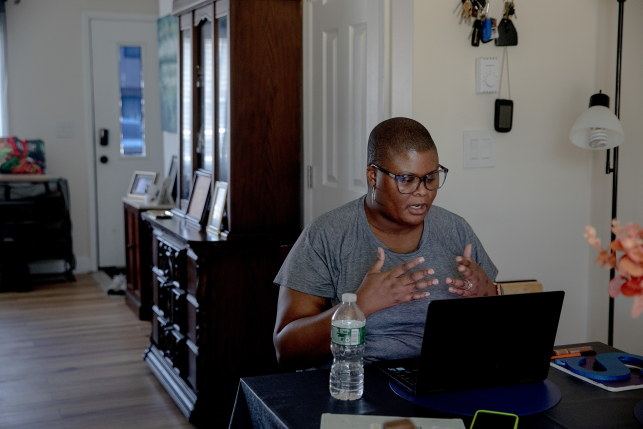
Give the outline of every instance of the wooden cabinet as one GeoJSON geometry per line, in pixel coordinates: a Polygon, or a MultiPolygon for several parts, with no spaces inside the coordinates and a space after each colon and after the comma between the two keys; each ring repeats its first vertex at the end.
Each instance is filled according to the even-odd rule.
{"type": "Polygon", "coordinates": [[[151,305],[152,299],[151,274],[152,260],[151,256],[152,242],[152,232],[150,226],[141,220],[141,214],[148,210],[170,210],[173,206],[152,206],[136,201],[124,197],[124,223],[125,227],[127,288],[125,297],[126,303],[134,312],[140,320],[151,320],[151,305]]]}
{"type": "Polygon", "coordinates": [[[300,226],[301,175],[302,33],[302,2],[287,0],[237,0],[205,1],[175,0],[173,6],[180,23],[180,126],[181,134],[180,151],[181,199],[187,200],[194,172],[198,167],[212,171],[214,180],[229,183],[223,229],[231,234],[262,234],[267,231],[291,232],[300,226]]]}
{"type": "Polygon", "coordinates": [[[301,174],[302,5],[300,1],[284,0],[174,0],[173,10],[180,23],[180,102],[180,200],[184,209],[195,170],[202,168],[211,171],[215,180],[229,183],[221,237],[210,235],[187,224],[178,209],[173,219],[155,219],[151,214],[144,214],[152,229],[152,340],[145,359],[154,373],[190,421],[209,427],[227,427],[240,377],[279,372],[272,337],[276,316],[278,288],[272,283],[283,261],[281,246],[294,243],[300,232],[301,174]]]}
{"type": "Polygon", "coordinates": [[[154,373],[189,420],[199,426],[227,427],[231,414],[240,377],[280,372],[272,340],[272,333],[276,316],[278,287],[272,283],[282,263],[281,245],[294,242],[297,235],[247,240],[223,240],[193,228],[180,218],[157,220],[150,215],[144,215],[153,229],[152,275],[153,295],[151,344],[144,358],[154,373]]]}

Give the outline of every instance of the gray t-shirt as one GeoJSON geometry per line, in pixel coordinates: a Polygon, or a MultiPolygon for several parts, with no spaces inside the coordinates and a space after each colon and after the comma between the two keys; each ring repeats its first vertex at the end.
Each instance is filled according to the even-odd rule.
{"type": "MultiPolygon", "coordinates": [[[[383,272],[421,256],[426,260],[412,271],[433,268],[436,274],[429,278],[438,278],[440,283],[427,289],[431,293],[429,297],[401,304],[372,314],[366,321],[366,338],[365,361],[408,358],[420,355],[428,304],[430,300],[461,298],[457,295],[450,293],[445,282],[446,277],[461,278],[455,258],[462,255],[466,244],[472,244],[472,258],[483,268],[490,279],[495,282],[497,270],[470,226],[464,219],[433,204],[424,220],[424,230],[417,249],[410,253],[402,254],[391,251],[372,233],[365,214],[364,196],[343,206],[319,216],[306,227],[293,247],[274,281],[278,285],[313,295],[330,298],[333,305],[339,303],[343,293],[353,293],[359,288],[366,274],[377,259],[377,247],[383,247],[385,254],[383,272]]],[[[441,329],[437,326],[430,329],[441,329]]]]}

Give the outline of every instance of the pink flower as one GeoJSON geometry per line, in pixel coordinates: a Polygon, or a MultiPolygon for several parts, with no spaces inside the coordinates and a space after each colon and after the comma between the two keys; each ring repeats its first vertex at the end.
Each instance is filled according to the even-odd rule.
{"type": "Polygon", "coordinates": [[[643,311],[643,295],[638,295],[634,297],[634,302],[631,313],[633,318],[637,318],[643,311]]]}
{"type": "Polygon", "coordinates": [[[609,295],[611,298],[615,298],[620,294],[621,290],[621,287],[625,282],[627,280],[619,276],[617,276],[610,280],[608,287],[608,291],[609,295]]]}
{"type": "Polygon", "coordinates": [[[597,238],[596,237],[596,230],[595,228],[590,226],[586,226],[586,232],[584,235],[587,240],[589,244],[593,245],[597,250],[602,251],[601,240],[597,238]]]}
{"type": "Polygon", "coordinates": [[[596,229],[590,226],[586,226],[585,239],[600,252],[596,262],[608,267],[617,269],[618,273],[610,282],[608,286],[608,292],[610,297],[614,298],[621,293],[625,296],[634,297],[634,303],[632,309],[632,317],[636,318],[643,313],[643,228],[636,224],[630,222],[624,227],[616,220],[612,220],[612,231],[616,237],[610,244],[606,250],[602,248],[600,240],[596,236],[596,229]],[[617,263],[616,252],[624,252],[617,263]]]}

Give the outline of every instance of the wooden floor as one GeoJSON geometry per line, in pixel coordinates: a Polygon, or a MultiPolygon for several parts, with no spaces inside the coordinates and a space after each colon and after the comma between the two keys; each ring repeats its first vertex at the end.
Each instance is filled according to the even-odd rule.
{"type": "Polygon", "coordinates": [[[42,286],[36,286],[34,291],[25,293],[6,292],[0,294],[0,428],[8,429],[41,428],[51,429],[70,428],[192,428],[142,360],[142,354],[149,343],[150,323],[139,321],[125,304],[123,298],[108,298],[89,275],[79,275],[76,282],[42,286]]]}

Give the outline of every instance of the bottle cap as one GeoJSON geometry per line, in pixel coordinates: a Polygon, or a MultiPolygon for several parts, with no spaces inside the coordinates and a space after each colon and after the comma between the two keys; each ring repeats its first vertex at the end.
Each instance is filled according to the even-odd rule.
{"type": "Polygon", "coordinates": [[[342,295],[342,301],[344,302],[351,303],[356,302],[357,297],[356,294],[350,293],[345,293],[343,294],[342,295]]]}

